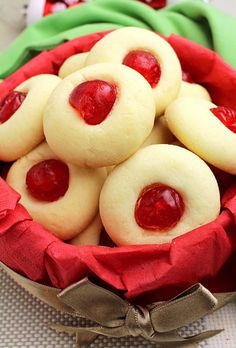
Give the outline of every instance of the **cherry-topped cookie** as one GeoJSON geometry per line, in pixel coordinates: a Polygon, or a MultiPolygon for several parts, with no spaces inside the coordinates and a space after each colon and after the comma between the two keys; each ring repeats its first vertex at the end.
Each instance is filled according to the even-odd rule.
{"type": "Polygon", "coordinates": [[[156,112],[158,116],[162,115],[167,105],[177,97],[180,88],[181,78],[181,67],[178,59],[172,47],[162,38],[158,35],[146,29],[131,27],[127,27],[113,31],[96,43],[89,53],[87,58],[85,64],[88,65],[104,62],[113,62],[125,65],[135,70],[143,76],[152,88],[154,97],[156,102],[156,112]]]}
{"type": "Polygon", "coordinates": [[[236,175],[236,110],[226,107],[218,106],[204,99],[182,97],[170,104],[165,113],[165,117],[169,128],[176,137],[189,149],[201,157],[207,162],[224,171],[236,175]]]}
{"type": "Polygon", "coordinates": [[[178,97],[194,97],[206,99],[206,100],[211,101],[211,97],[206,88],[205,89],[202,85],[195,83],[194,82],[189,72],[183,71],[182,72],[182,80],[179,92],[178,97]]]}
{"type": "Polygon", "coordinates": [[[132,69],[121,64],[107,63],[101,63],[84,68],[62,80],[49,99],[44,116],[44,128],[45,136],[50,147],[61,159],[83,167],[98,167],[115,165],[123,161],[136,152],[152,130],[155,117],[155,103],[150,85],[142,76],[132,69]]]}
{"type": "Polygon", "coordinates": [[[175,145],[158,144],[149,146],[142,149],[126,161],[115,168],[108,177],[102,189],[100,197],[100,212],[103,224],[110,237],[117,245],[130,244],[150,244],[170,242],[174,238],[215,219],[220,212],[220,195],[216,179],[208,166],[199,157],[187,150],[175,145]]]}
{"type": "Polygon", "coordinates": [[[160,116],[162,117],[157,118],[155,122],[154,126],[150,134],[146,139],[140,148],[155,144],[171,144],[175,139],[174,135],[171,133],[167,126],[166,120],[165,120],[164,116],[160,116]]]}
{"type": "Polygon", "coordinates": [[[81,232],[76,236],[72,239],[68,241],[68,243],[76,246],[85,245],[98,245],[100,241],[100,237],[102,228],[102,224],[101,219],[99,214],[97,214],[93,221],[87,226],[85,230],[81,232]]]}
{"type": "Polygon", "coordinates": [[[98,209],[98,201],[101,188],[106,176],[106,169],[82,169],[61,160],[52,152],[46,143],[43,143],[31,152],[14,163],[10,169],[7,176],[7,181],[15,190],[21,194],[21,202],[25,207],[33,218],[47,228],[61,239],[66,240],[73,238],[86,229],[97,213],[98,209]]]}
{"type": "Polygon", "coordinates": [[[43,128],[43,111],[51,93],[61,80],[60,78],[54,75],[44,74],[46,75],[41,75],[35,76],[27,80],[17,87],[14,91],[10,91],[3,100],[0,101],[0,137],[1,141],[0,152],[0,160],[8,162],[16,160],[30,151],[44,139],[43,128]]]}
{"type": "Polygon", "coordinates": [[[72,73],[83,68],[85,66],[85,62],[88,55],[88,52],[84,52],[86,53],[80,53],[73,55],[66,59],[62,65],[61,66],[58,73],[59,77],[63,79],[72,73]]]}

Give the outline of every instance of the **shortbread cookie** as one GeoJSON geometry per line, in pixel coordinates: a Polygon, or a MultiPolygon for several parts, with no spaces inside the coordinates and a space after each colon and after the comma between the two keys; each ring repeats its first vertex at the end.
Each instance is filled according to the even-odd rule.
{"type": "Polygon", "coordinates": [[[100,240],[100,236],[102,227],[102,224],[101,219],[99,214],[97,214],[97,215],[94,219],[88,226],[85,230],[81,232],[75,237],[69,241],[68,242],[68,243],[76,246],[85,245],[98,245],[100,240]]]}
{"type": "Polygon", "coordinates": [[[180,90],[178,96],[179,97],[193,97],[202,98],[206,100],[211,101],[211,99],[210,95],[206,89],[202,86],[198,84],[194,83],[190,83],[182,80],[180,90]]]}
{"type": "Polygon", "coordinates": [[[172,143],[175,139],[174,135],[171,133],[167,126],[166,120],[165,120],[164,116],[162,116],[157,119],[156,120],[153,128],[152,131],[148,137],[144,142],[141,147],[141,148],[145,147],[149,145],[158,144],[168,144],[172,143]]]}
{"type": "Polygon", "coordinates": [[[60,78],[54,75],[44,74],[46,75],[38,75],[27,80],[20,85],[13,91],[10,92],[0,103],[0,160],[7,161],[13,161],[28,153],[44,139],[43,128],[43,111],[50,95],[61,80],[60,78]]]}
{"type": "Polygon", "coordinates": [[[145,29],[132,27],[126,27],[111,32],[95,44],[91,50],[86,60],[86,65],[104,62],[109,62],[122,63],[134,69],[143,75],[152,87],[156,103],[156,111],[158,116],[162,115],[168,104],[177,97],[180,87],[182,75],[181,67],[178,59],[172,47],[165,40],[155,33],[145,29]]]}
{"type": "Polygon", "coordinates": [[[86,53],[80,53],[73,55],[65,60],[65,61],[60,68],[59,73],[58,71],[58,76],[63,79],[72,73],[83,68],[85,66],[85,62],[88,55],[88,52],[84,52],[86,53]]]}
{"type": "Polygon", "coordinates": [[[100,167],[114,165],[123,161],[136,152],[140,146],[151,132],[154,123],[155,113],[155,104],[151,88],[145,79],[135,71],[121,64],[107,63],[102,63],[87,67],[70,75],[61,82],[50,97],[44,116],[44,130],[47,141],[52,150],[63,160],[85,167],[100,167]]]}
{"type": "Polygon", "coordinates": [[[233,109],[218,106],[206,100],[186,97],[187,98],[180,98],[173,102],[167,109],[165,115],[169,128],[176,137],[189,149],[197,154],[207,162],[224,171],[236,175],[236,113],[233,109]]]}
{"type": "Polygon", "coordinates": [[[35,221],[39,222],[62,240],[69,240],[85,229],[98,212],[98,203],[100,191],[106,175],[106,169],[95,169],[97,170],[79,168],[66,162],[62,162],[49,148],[47,144],[43,143],[36,148],[31,152],[14,163],[9,171],[7,178],[8,184],[21,194],[21,203],[28,211],[35,221]]]}
{"type": "Polygon", "coordinates": [[[115,168],[107,178],[100,195],[100,213],[103,224],[110,237],[117,245],[130,244],[149,244],[170,242],[174,238],[194,229],[215,219],[220,212],[220,196],[218,187],[215,177],[206,163],[190,151],[174,145],[163,145],[159,144],[146,147],[140,150],[129,159],[115,168]]]}

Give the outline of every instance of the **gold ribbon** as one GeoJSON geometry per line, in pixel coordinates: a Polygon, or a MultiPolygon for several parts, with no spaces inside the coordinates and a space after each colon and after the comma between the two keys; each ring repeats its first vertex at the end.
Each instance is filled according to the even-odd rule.
{"type": "Polygon", "coordinates": [[[219,305],[218,299],[200,284],[196,284],[182,293],[178,296],[169,301],[156,303],[146,306],[133,305],[111,292],[94,284],[86,278],[60,292],[58,297],[63,303],[74,310],[77,315],[94,321],[100,326],[82,328],[70,327],[59,325],[53,325],[52,328],[59,332],[65,332],[71,334],[76,334],[76,341],[79,348],[86,348],[95,340],[98,335],[102,335],[110,337],[141,336],[149,341],[154,342],[166,347],[196,347],[195,343],[213,336],[221,332],[223,330],[214,330],[201,333],[191,337],[184,338],[179,335],[177,329],[190,323],[216,310],[219,305]]]}
{"type": "Polygon", "coordinates": [[[149,341],[157,343],[162,346],[175,348],[184,347],[192,348],[197,347],[196,342],[209,338],[221,332],[223,330],[213,330],[204,332],[194,336],[182,338],[179,334],[177,329],[190,323],[218,309],[224,305],[236,299],[236,293],[212,294],[200,284],[194,285],[176,297],[168,301],[155,303],[147,306],[132,305],[126,300],[124,300],[112,292],[107,290],[92,283],[86,278],[70,286],[63,291],[34,282],[16,273],[4,265],[0,263],[1,267],[19,284],[34,295],[55,308],[67,313],[95,321],[100,326],[86,327],[72,327],[60,325],[54,325],[50,326],[57,331],[76,335],[76,341],[79,348],[87,348],[95,340],[98,335],[102,335],[110,337],[141,336],[149,341]]]}

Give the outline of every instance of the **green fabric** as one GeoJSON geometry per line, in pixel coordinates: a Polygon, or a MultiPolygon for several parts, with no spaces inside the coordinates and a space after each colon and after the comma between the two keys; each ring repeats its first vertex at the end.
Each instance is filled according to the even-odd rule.
{"type": "Polygon", "coordinates": [[[197,42],[216,51],[232,66],[236,67],[236,42],[235,38],[236,32],[236,18],[228,15],[206,4],[199,0],[188,0],[171,6],[159,11],[156,11],[143,4],[133,0],[94,0],[88,3],[44,18],[24,31],[5,51],[0,54],[0,78],[4,78],[42,50],[49,49],[67,40],[86,34],[117,28],[124,26],[136,26],[150,29],[167,35],[175,33],[197,42]]]}

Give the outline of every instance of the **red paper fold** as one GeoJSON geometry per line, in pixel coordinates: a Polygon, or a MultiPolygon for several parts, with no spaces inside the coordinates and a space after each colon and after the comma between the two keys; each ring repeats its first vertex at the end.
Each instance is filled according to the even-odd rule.
{"type": "MultiPolygon", "coordinates": [[[[215,221],[177,238],[168,244],[160,245],[127,246],[111,248],[100,246],[85,246],[77,247],[69,245],[59,240],[39,224],[33,221],[23,207],[18,203],[19,195],[10,188],[4,181],[0,179],[0,260],[13,269],[33,280],[61,288],[65,287],[87,275],[97,278],[115,288],[124,292],[126,297],[132,300],[146,303],[158,300],[163,300],[175,295],[196,282],[201,282],[213,291],[232,291],[236,289],[236,183],[229,188],[222,200],[222,213],[215,221]]],[[[188,71],[196,82],[200,83],[207,87],[215,103],[236,109],[236,101],[234,94],[236,87],[236,72],[213,52],[196,44],[175,35],[171,35],[168,40],[178,55],[184,70],[188,71]]],[[[0,98],[4,97],[7,93],[27,78],[42,73],[57,73],[60,66],[66,58],[75,53],[87,51],[106,33],[97,33],[70,41],[48,52],[43,52],[6,79],[0,86],[0,98]]],[[[218,181],[226,188],[235,179],[221,174],[218,181]]]]}

